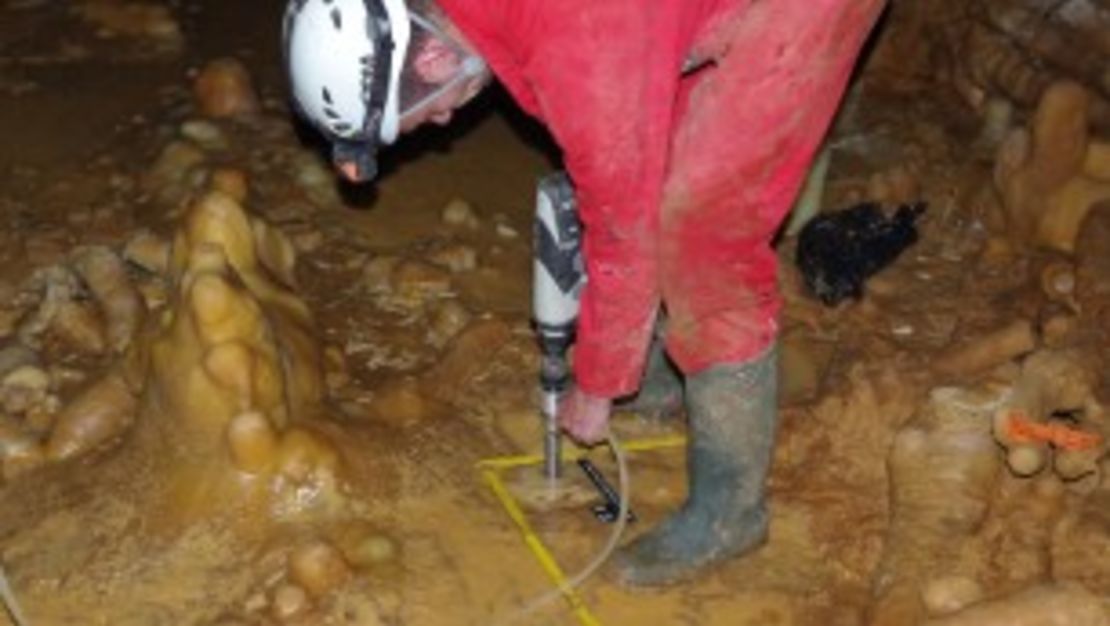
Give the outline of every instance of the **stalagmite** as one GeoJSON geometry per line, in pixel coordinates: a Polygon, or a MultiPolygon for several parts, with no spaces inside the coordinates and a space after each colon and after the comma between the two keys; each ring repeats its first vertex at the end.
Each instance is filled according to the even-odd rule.
{"type": "Polygon", "coordinates": [[[225,486],[233,488],[245,474],[269,480],[284,512],[291,513],[312,503],[315,495],[336,495],[339,458],[325,438],[292,422],[316,416],[323,394],[322,358],[314,334],[312,316],[302,300],[292,291],[294,254],[286,239],[270,226],[249,216],[233,197],[215,191],[193,203],[175,239],[167,264],[173,294],[156,322],[138,330],[143,308],[118,256],[106,249],[86,249],[75,257],[84,278],[103,305],[116,347],[131,344],[107,375],[86,388],[61,411],[44,447],[46,459],[56,461],[81,456],[123,434],[134,424],[136,445],[145,448],[160,469],[189,483],[199,470],[211,475],[225,475],[225,486]]]}
{"type": "Polygon", "coordinates": [[[1066,480],[1075,480],[1098,471],[1098,461],[1106,452],[1106,442],[1099,429],[1106,421],[1104,411],[1095,394],[1098,384],[1098,361],[1090,355],[1077,350],[1041,350],[1028,357],[1023,363],[1021,374],[1015,383],[1013,395],[992,417],[994,437],[1006,451],[1007,462],[1012,472],[1020,476],[1030,476],[1039,472],[1056,456],[1056,471],[1066,480]],[[1079,423],[1073,426],[1055,417],[1063,413],[1078,415],[1079,423]]]}
{"type": "Polygon", "coordinates": [[[1022,129],[1014,131],[1003,143],[998,152],[995,177],[1008,220],[1008,234],[1015,243],[1045,247],[1071,254],[1074,250],[1080,226],[1093,206],[1110,198],[1110,183],[1085,175],[1091,144],[1089,129],[1091,97],[1082,86],[1074,82],[1062,81],[1051,85],[1040,100],[1029,131],[1022,129]]]}
{"type": "Polygon", "coordinates": [[[928,582],[943,574],[951,573],[966,543],[982,522],[993,494],[1000,466],[997,450],[989,432],[989,419],[1008,393],[1005,389],[989,388],[973,390],[943,386],[934,390],[911,423],[896,435],[888,460],[891,506],[891,515],[881,561],[872,582],[875,601],[870,612],[870,626],[904,626],[918,623],[926,613],[924,593],[928,582]]]}

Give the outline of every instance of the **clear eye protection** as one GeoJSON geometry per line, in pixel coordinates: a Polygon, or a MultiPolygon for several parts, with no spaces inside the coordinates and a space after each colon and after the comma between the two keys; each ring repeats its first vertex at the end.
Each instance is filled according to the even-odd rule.
{"type": "MultiPolygon", "coordinates": [[[[442,95],[461,89],[466,82],[486,71],[485,63],[479,58],[465,51],[454,38],[446,34],[427,19],[416,14],[409,15],[413,27],[404,67],[411,69],[402,72],[399,96],[399,113],[402,124],[408,119],[423,112],[442,95]],[[446,80],[430,82],[411,70],[418,54],[426,54],[431,39],[438,40],[444,47],[442,54],[444,64],[453,64],[452,74],[446,80]]],[[[422,63],[429,63],[428,59],[423,59],[422,63]]],[[[430,62],[434,64],[437,60],[433,59],[430,62]]]]}

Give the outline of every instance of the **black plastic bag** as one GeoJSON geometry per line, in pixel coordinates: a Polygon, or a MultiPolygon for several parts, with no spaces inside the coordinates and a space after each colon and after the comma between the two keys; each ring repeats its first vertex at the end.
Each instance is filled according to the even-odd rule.
{"type": "Polygon", "coordinates": [[[926,204],[922,202],[899,206],[892,216],[888,218],[877,203],[863,203],[842,211],[819,215],[806,224],[799,235],[796,256],[796,263],[808,288],[827,305],[833,306],[846,298],[859,299],[862,295],[864,281],[894,260],[905,249],[917,241],[916,219],[926,210],[926,204]]]}

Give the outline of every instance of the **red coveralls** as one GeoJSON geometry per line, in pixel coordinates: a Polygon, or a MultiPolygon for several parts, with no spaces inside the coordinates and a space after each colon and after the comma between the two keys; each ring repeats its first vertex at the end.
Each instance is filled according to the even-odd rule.
{"type": "Polygon", "coordinates": [[[746,361],[764,350],[776,337],[779,306],[776,256],[769,243],[789,209],[840,100],[862,43],[882,8],[883,0],[438,0],[442,8],[476,48],[521,106],[546,124],[560,146],[579,197],[589,281],[583,297],[575,357],[576,380],[584,391],[603,398],[627,395],[637,390],[660,299],[667,309],[666,348],[679,367],[689,375],[714,364],[746,361]],[[679,70],[687,58],[711,59],[713,64],[683,79],[679,70]]]}

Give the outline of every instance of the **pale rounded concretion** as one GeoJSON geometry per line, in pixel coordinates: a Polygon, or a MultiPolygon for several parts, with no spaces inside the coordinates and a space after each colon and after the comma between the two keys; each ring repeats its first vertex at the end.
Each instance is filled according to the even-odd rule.
{"type": "Polygon", "coordinates": [[[209,151],[217,151],[226,150],[229,146],[229,142],[222,129],[213,122],[208,120],[193,119],[184,121],[178,129],[181,136],[195,143],[202,148],[209,151]]]}
{"type": "Polygon", "coordinates": [[[1007,463],[1012,472],[1017,475],[1023,477],[1031,476],[1042,470],[1045,464],[1045,453],[1040,447],[1027,445],[1020,445],[1011,448],[1007,454],[1007,463]]]}
{"type": "Polygon", "coordinates": [[[278,436],[272,424],[261,412],[248,412],[237,416],[230,421],[227,428],[227,437],[228,447],[234,464],[241,471],[252,474],[257,474],[272,466],[277,456],[278,444],[278,436]]]}
{"type": "Polygon", "coordinates": [[[1077,283],[1074,266],[1070,263],[1064,262],[1055,262],[1046,266],[1041,273],[1041,289],[1049,299],[1064,302],[1068,302],[1074,295],[1077,283]]]}
{"type": "Polygon", "coordinates": [[[461,304],[455,300],[446,300],[437,307],[430,320],[427,338],[430,345],[437,348],[442,348],[467,327],[472,318],[471,313],[461,304]]]}
{"type": "Polygon", "coordinates": [[[374,533],[360,540],[351,550],[349,556],[353,564],[359,567],[368,568],[383,564],[394,560],[398,553],[398,546],[393,539],[383,534],[374,533]]]}
{"type": "Polygon", "coordinates": [[[0,390],[6,391],[12,389],[26,390],[33,393],[40,394],[45,393],[51,385],[50,375],[40,367],[33,365],[20,365],[6,374],[0,384],[0,390]]]}
{"type": "Polygon", "coordinates": [[[1097,478],[1100,471],[1099,460],[1107,451],[1099,446],[1087,449],[1077,450],[1070,450],[1062,449],[1056,451],[1053,461],[1053,468],[1056,474],[1065,481],[1074,482],[1089,477],[1097,478]]]}
{"type": "Polygon", "coordinates": [[[452,200],[442,209],[441,218],[443,223],[449,226],[458,227],[460,226],[472,229],[476,228],[480,225],[480,221],[470,204],[463,200],[457,198],[452,200]]]}
{"type": "Polygon", "coordinates": [[[294,483],[302,484],[326,482],[335,478],[338,462],[338,457],[333,447],[316,435],[300,428],[291,428],[284,433],[279,446],[277,466],[282,475],[294,483]]]}
{"type": "Polygon", "coordinates": [[[294,583],[300,586],[314,596],[323,596],[343,585],[351,575],[351,568],[338,549],[325,541],[317,540],[298,547],[289,556],[287,567],[288,578],[294,583]]]}
{"type": "Polygon", "coordinates": [[[961,610],[970,605],[983,599],[984,593],[982,585],[977,581],[965,576],[946,576],[928,581],[922,590],[922,601],[931,617],[937,617],[951,614],[961,610]]]}
{"type": "Polygon", "coordinates": [[[271,611],[274,617],[280,621],[284,621],[301,615],[310,608],[310,600],[305,590],[299,586],[291,584],[282,584],[274,591],[271,606],[271,611]]]}
{"type": "Polygon", "coordinates": [[[200,111],[205,115],[217,118],[247,116],[257,114],[260,109],[259,101],[248,71],[240,61],[230,58],[223,58],[209,62],[199,73],[194,84],[194,93],[200,111]]]}

